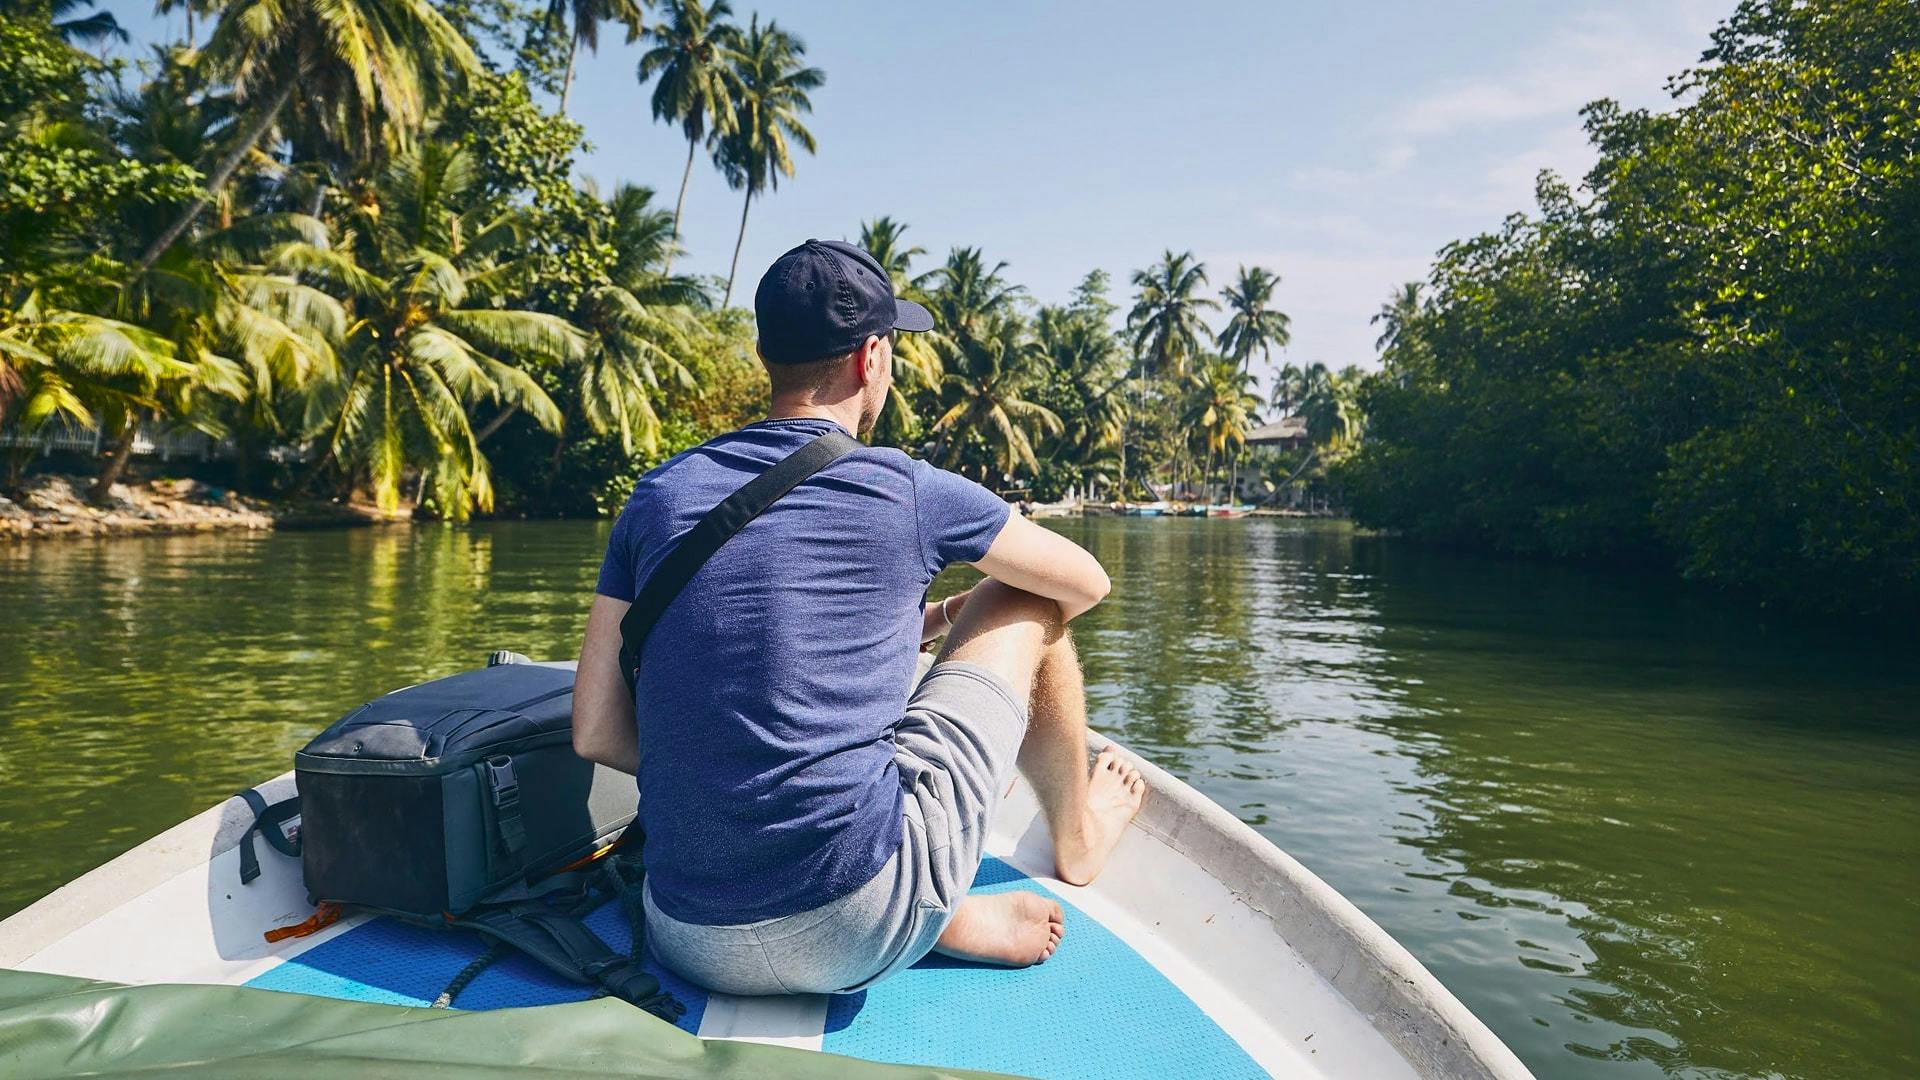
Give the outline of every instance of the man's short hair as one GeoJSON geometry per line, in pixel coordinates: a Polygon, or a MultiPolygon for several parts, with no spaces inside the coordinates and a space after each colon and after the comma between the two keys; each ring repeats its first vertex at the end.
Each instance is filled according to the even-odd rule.
{"type": "Polygon", "coordinates": [[[779,395],[817,391],[830,383],[837,374],[840,366],[852,358],[858,350],[801,363],[788,363],[768,362],[764,365],[768,370],[773,393],[779,395]]]}

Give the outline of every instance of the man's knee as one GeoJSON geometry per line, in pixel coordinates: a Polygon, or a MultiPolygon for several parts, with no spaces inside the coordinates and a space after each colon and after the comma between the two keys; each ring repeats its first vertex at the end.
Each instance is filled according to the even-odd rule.
{"type": "Polygon", "coordinates": [[[995,670],[1016,687],[1028,687],[1044,653],[1064,638],[1065,626],[1057,602],[989,578],[973,589],[941,655],[941,659],[965,661],[995,670]]]}
{"type": "Polygon", "coordinates": [[[1061,610],[1056,601],[988,577],[973,588],[962,614],[993,623],[1031,622],[1041,627],[1050,642],[1064,626],[1061,610]]]}

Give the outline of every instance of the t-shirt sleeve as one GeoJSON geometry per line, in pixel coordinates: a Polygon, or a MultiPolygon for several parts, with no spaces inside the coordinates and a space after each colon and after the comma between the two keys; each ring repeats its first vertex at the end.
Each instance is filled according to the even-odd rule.
{"type": "Polygon", "coordinates": [[[974,562],[983,557],[1007,522],[1012,511],[1009,503],[977,483],[917,459],[912,461],[917,515],[923,556],[930,576],[955,562],[974,562]]]}
{"type": "Polygon", "coordinates": [[[634,578],[635,569],[633,555],[634,522],[631,508],[623,511],[611,533],[595,589],[596,593],[620,600],[632,602],[638,594],[634,578]]]}

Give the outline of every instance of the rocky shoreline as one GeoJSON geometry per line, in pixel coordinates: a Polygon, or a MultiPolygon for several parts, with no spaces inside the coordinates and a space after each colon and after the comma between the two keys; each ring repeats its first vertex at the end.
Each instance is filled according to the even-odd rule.
{"type": "Polygon", "coordinates": [[[350,526],[397,520],[371,508],[324,501],[278,502],[251,498],[189,478],[113,485],[107,503],[95,505],[86,499],[87,478],[55,474],[31,476],[21,491],[0,495],[0,541],[22,541],[45,538],[176,534],[223,530],[261,530],[350,526]]]}

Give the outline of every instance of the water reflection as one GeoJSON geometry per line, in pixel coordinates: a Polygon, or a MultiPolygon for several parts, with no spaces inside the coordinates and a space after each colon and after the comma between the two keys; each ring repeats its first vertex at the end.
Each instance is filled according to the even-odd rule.
{"type": "MultiPolygon", "coordinates": [[[[1920,1075],[1912,1002],[1920,999],[1920,913],[1912,873],[1920,845],[1920,665],[1910,638],[1756,617],[1748,608],[1656,582],[1444,556],[1357,537],[1340,526],[1280,522],[1103,519],[1057,523],[1100,555],[1115,577],[1114,597],[1076,626],[1096,722],[1202,789],[1320,873],[1402,941],[1545,1077],[1920,1075]]],[[[389,688],[471,666],[496,647],[558,657],[575,648],[605,526],[556,523],[36,544],[0,549],[0,866],[0,911],[8,911],[240,787],[285,768],[293,749],[346,707],[389,688]]]]}

